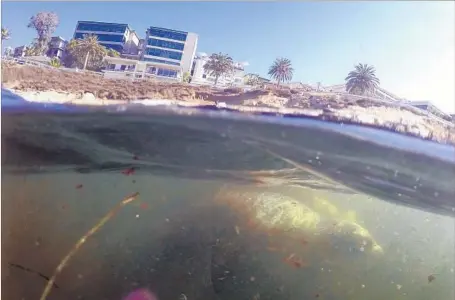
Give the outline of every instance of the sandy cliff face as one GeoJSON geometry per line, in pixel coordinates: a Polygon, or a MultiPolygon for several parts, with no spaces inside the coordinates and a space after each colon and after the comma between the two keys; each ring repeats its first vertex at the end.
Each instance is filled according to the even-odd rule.
{"type": "Polygon", "coordinates": [[[28,100],[32,101],[98,105],[117,103],[125,103],[132,100],[159,99],[175,100],[188,105],[214,105],[221,102],[226,103],[226,108],[252,113],[259,113],[264,112],[282,114],[296,114],[315,117],[329,121],[333,121],[368,125],[408,134],[444,143],[455,144],[455,130],[454,125],[447,122],[442,122],[421,112],[417,109],[379,102],[352,96],[342,96],[329,93],[321,93],[310,91],[306,88],[298,88],[292,89],[288,87],[277,88],[273,86],[246,91],[239,88],[216,89],[208,86],[197,86],[181,83],[165,83],[157,81],[147,81],[133,82],[125,80],[117,80],[105,79],[98,75],[88,73],[21,65],[2,62],[2,87],[10,88],[28,100]]]}

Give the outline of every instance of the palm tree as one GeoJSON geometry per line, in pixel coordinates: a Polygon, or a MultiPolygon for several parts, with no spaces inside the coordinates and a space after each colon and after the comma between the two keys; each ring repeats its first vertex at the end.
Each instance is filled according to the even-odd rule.
{"type": "Polygon", "coordinates": [[[218,53],[219,54],[214,53],[212,54],[211,54],[208,60],[204,66],[204,71],[215,77],[215,85],[217,84],[219,77],[230,73],[234,70],[234,66],[232,58],[226,54],[218,53]]]}
{"type": "Polygon", "coordinates": [[[292,79],[294,70],[292,67],[291,61],[289,59],[285,58],[277,58],[269,69],[268,75],[269,75],[274,79],[277,81],[277,85],[279,86],[281,82],[285,81],[289,81],[292,79]]]}
{"type": "Polygon", "coordinates": [[[85,70],[89,61],[90,54],[92,54],[92,56],[103,56],[106,54],[106,50],[103,46],[99,44],[97,35],[92,35],[88,34],[90,35],[84,35],[82,39],[77,40],[75,47],[76,52],[83,53],[85,54],[85,59],[83,67],[84,71],[85,70]]]}
{"type": "Polygon", "coordinates": [[[347,93],[360,94],[364,95],[366,93],[372,92],[379,86],[380,82],[378,78],[376,77],[375,73],[376,71],[374,67],[366,64],[359,63],[355,66],[355,70],[351,71],[345,79],[346,83],[346,89],[347,93]]]}
{"type": "Polygon", "coordinates": [[[4,40],[8,40],[10,37],[10,32],[8,28],[1,27],[1,38],[2,42],[4,40]]]}

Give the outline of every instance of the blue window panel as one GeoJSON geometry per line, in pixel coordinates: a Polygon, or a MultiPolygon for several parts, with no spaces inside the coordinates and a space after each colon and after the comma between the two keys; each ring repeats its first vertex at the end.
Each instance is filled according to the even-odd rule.
{"type": "Polygon", "coordinates": [[[184,44],[182,43],[177,42],[167,41],[151,38],[148,41],[148,45],[164,48],[178,50],[183,51],[184,47],[184,44]]]}
{"type": "MultiPolygon", "coordinates": [[[[93,34],[96,35],[98,37],[98,41],[103,42],[120,42],[124,43],[125,41],[125,37],[120,35],[102,34],[93,34]]],[[[75,39],[83,39],[84,35],[88,35],[85,33],[76,33],[75,35],[75,39]]]]}
{"type": "Polygon", "coordinates": [[[174,62],[163,60],[151,58],[145,58],[145,57],[141,60],[145,61],[149,61],[152,62],[161,63],[165,64],[172,65],[180,66],[180,63],[178,62],[174,62]]]}
{"type": "Polygon", "coordinates": [[[160,37],[175,40],[182,41],[186,41],[187,35],[187,33],[182,31],[178,31],[161,28],[154,27],[150,27],[148,31],[148,34],[152,36],[160,37]]]}
{"type": "Polygon", "coordinates": [[[154,48],[148,48],[145,50],[145,54],[148,55],[160,57],[165,58],[173,59],[177,60],[181,60],[182,56],[182,53],[173,51],[160,49],[154,48]]]}
{"type": "Polygon", "coordinates": [[[87,31],[94,31],[107,32],[120,33],[124,33],[127,28],[127,24],[103,23],[82,22],[81,22],[77,24],[77,26],[76,30],[87,31]]]}
{"type": "Polygon", "coordinates": [[[105,48],[114,50],[120,53],[122,53],[123,49],[123,45],[115,45],[103,44],[101,45],[105,47],[105,48]]]}
{"type": "Polygon", "coordinates": [[[162,68],[158,69],[157,74],[158,76],[173,77],[177,77],[177,71],[165,69],[160,69],[162,68]]]}

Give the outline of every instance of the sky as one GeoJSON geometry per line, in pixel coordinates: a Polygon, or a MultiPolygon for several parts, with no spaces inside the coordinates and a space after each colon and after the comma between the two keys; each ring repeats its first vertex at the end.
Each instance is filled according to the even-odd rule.
{"type": "Polygon", "coordinates": [[[337,2],[124,2],[2,2],[2,25],[11,31],[11,39],[3,42],[2,48],[9,46],[14,47],[30,43],[37,33],[26,26],[31,16],[41,11],[52,11],[58,14],[61,23],[54,33],[70,40],[78,20],[128,23],[143,38],[149,25],[198,33],[199,38],[197,51],[206,53],[221,52],[228,54],[236,61],[248,61],[246,72],[267,76],[268,68],[278,56],[291,59],[294,69],[293,80],[311,84],[331,85],[344,83],[344,79],[357,63],[366,63],[374,66],[382,87],[400,97],[415,101],[430,101],[442,110],[451,113],[455,112],[454,77],[455,59],[455,2],[451,1],[337,2]]]}

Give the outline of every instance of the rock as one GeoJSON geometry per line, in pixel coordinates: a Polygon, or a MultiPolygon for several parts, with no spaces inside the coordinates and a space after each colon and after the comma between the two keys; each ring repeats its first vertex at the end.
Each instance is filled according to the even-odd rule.
{"type": "Polygon", "coordinates": [[[94,94],[92,93],[86,93],[82,96],[81,100],[85,102],[85,101],[90,102],[96,101],[96,98],[94,94]]]}

